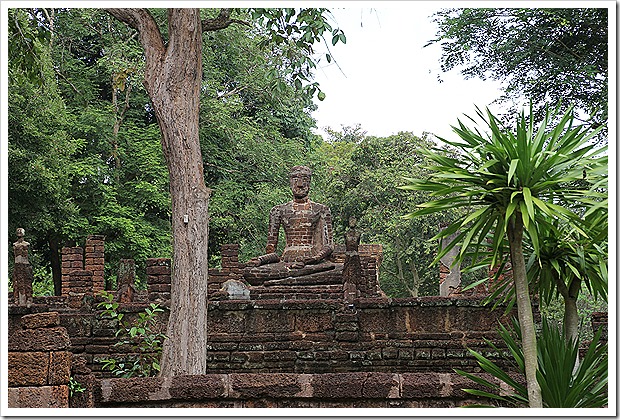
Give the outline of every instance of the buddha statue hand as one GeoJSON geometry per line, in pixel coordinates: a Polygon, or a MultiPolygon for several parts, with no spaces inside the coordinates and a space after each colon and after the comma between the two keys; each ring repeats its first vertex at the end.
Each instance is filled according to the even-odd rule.
{"type": "Polygon", "coordinates": [[[277,253],[273,252],[274,253],[271,253],[254,258],[250,259],[247,263],[248,266],[258,267],[263,265],[272,263],[276,263],[280,261],[280,258],[277,253]]]}
{"type": "Polygon", "coordinates": [[[289,266],[289,268],[294,269],[300,269],[304,267],[305,265],[306,264],[302,261],[297,261],[293,263],[289,266]]]}

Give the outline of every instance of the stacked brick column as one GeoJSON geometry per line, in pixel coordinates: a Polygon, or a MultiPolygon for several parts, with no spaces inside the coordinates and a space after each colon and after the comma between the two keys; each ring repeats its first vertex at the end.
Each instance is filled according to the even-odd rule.
{"type": "Polygon", "coordinates": [[[608,341],[608,312],[594,312],[591,316],[591,321],[593,332],[596,333],[600,327],[604,330],[601,337],[601,341],[608,341]]]}
{"type": "Polygon", "coordinates": [[[86,240],[85,253],[85,269],[92,272],[93,292],[96,293],[105,289],[104,278],[104,266],[105,262],[104,245],[105,236],[101,235],[89,235],[86,240]]]}
{"type": "Polygon", "coordinates": [[[221,273],[229,279],[241,280],[243,278],[243,274],[238,259],[239,248],[239,244],[224,244],[221,248],[221,273]]]}
{"type": "Polygon", "coordinates": [[[65,327],[59,327],[59,315],[56,311],[36,314],[26,315],[21,319],[21,328],[11,334],[8,345],[8,407],[44,408],[51,407],[69,407],[69,384],[71,370],[72,354],[69,350],[70,346],[70,340],[65,327]]]}
{"type": "Polygon", "coordinates": [[[170,299],[171,285],[171,260],[167,258],[152,258],[146,260],[146,268],[148,291],[148,296],[150,301],[164,301],[170,299]]]}
{"type": "Polygon", "coordinates": [[[61,273],[62,285],[61,292],[63,296],[68,296],[70,289],[70,274],[75,271],[80,270],[84,270],[83,257],[83,247],[62,247],[62,260],[61,273]]]}
{"type": "Polygon", "coordinates": [[[378,272],[383,256],[383,249],[381,244],[359,244],[359,252],[362,268],[364,272],[365,282],[358,285],[361,297],[374,297],[379,296],[384,292],[380,289],[378,272]]]}
{"type": "Polygon", "coordinates": [[[220,295],[220,291],[226,281],[233,280],[245,283],[243,276],[243,269],[246,265],[239,262],[238,258],[239,250],[239,244],[223,244],[221,247],[221,269],[209,269],[208,288],[208,293],[209,297],[216,297],[220,295]]]}

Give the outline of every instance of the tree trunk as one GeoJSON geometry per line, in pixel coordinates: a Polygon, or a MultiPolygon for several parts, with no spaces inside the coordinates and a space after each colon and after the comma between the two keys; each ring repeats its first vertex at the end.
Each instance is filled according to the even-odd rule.
{"type": "Polygon", "coordinates": [[[520,212],[516,212],[513,218],[508,224],[507,230],[516,295],[519,322],[522,334],[522,345],[524,357],[525,371],[529,403],[530,407],[535,408],[542,408],[542,403],[541,390],[536,378],[537,366],[537,346],[535,329],[524,256],[522,247],[523,237],[523,223],[520,212]]]}
{"type": "Polygon", "coordinates": [[[419,289],[421,284],[421,280],[415,263],[412,258],[409,265],[409,267],[413,277],[413,281],[411,291],[412,289],[412,297],[418,297],[419,293],[419,289]]]}
{"type": "Polygon", "coordinates": [[[199,117],[200,91],[202,76],[202,31],[199,9],[168,9],[168,44],[164,45],[159,29],[151,15],[145,9],[108,9],[109,13],[138,30],[146,54],[145,77],[144,84],[151,100],[162,135],[162,146],[169,173],[172,210],[173,256],[170,316],[167,333],[168,339],[164,342],[160,376],[170,376],[206,373],[207,315],[207,287],[208,265],[207,253],[208,235],[208,204],[210,191],[205,185],[203,175],[203,163],[199,141],[199,117]]]}
{"type": "Polygon", "coordinates": [[[579,294],[581,283],[577,278],[570,282],[567,293],[564,297],[564,313],[563,324],[567,342],[576,342],[578,339],[579,319],[577,305],[577,299],[579,294]]]}

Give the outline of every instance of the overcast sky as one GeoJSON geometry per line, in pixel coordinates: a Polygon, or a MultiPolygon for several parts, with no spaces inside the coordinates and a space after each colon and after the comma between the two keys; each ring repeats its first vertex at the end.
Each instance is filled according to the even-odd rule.
{"type": "MultiPolygon", "coordinates": [[[[359,123],[369,135],[386,136],[402,131],[410,131],[419,136],[426,131],[444,137],[451,134],[451,127],[464,114],[475,115],[475,105],[484,108],[501,95],[499,81],[472,79],[466,80],[456,69],[444,74],[440,69],[441,50],[439,45],[422,47],[436,35],[437,28],[430,15],[442,8],[442,1],[428,2],[357,2],[346,8],[330,7],[338,26],[345,32],[347,43],[329,47],[340,68],[329,63],[323,58],[316,72],[316,79],[327,96],[323,102],[315,101],[320,108],[313,113],[320,134],[325,134],[321,129],[326,126],[339,130],[343,126],[354,126],[359,123]],[[438,76],[442,78],[444,83],[439,83],[438,76]]],[[[496,105],[490,108],[500,110],[496,105]]]]}

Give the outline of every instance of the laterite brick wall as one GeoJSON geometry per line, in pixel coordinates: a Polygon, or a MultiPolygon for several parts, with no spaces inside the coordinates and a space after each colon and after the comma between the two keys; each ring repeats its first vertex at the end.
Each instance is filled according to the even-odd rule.
{"type": "Polygon", "coordinates": [[[69,406],[69,382],[73,355],[70,351],[70,339],[65,328],[59,326],[60,320],[57,313],[40,313],[23,316],[10,334],[8,346],[8,407],[56,408],[69,406]]]}

